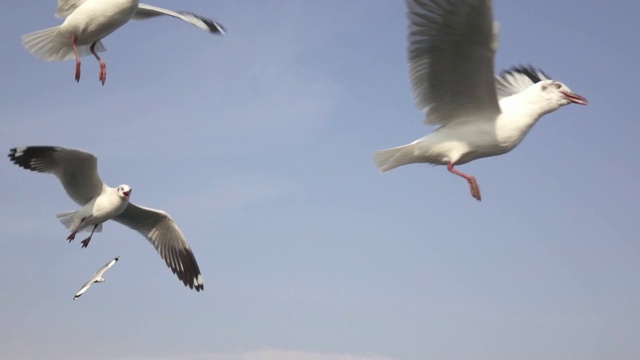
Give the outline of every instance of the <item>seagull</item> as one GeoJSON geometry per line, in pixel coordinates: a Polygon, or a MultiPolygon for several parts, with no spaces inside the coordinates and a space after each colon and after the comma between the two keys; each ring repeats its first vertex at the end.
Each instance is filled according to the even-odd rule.
{"type": "Polygon", "coordinates": [[[439,126],[435,131],[407,145],[379,151],[374,154],[374,162],[382,173],[400,166],[413,163],[428,163],[434,165],[446,165],[448,171],[465,179],[469,184],[472,197],[481,201],[480,188],[475,178],[456,169],[455,165],[461,165],[477,159],[504,154],[517,147],[529,131],[541,117],[571,103],[587,105],[587,99],[571,91],[569,87],[561,82],[553,80],[542,71],[531,66],[515,66],[494,77],[494,55],[498,45],[498,24],[492,20],[492,0],[465,1],[445,0],[406,0],[408,21],[408,55],[410,78],[417,107],[426,112],[425,124],[439,126]]]}
{"type": "Polygon", "coordinates": [[[175,11],[141,3],[137,0],[58,0],[56,17],[64,18],[64,22],[59,26],[30,33],[22,36],[22,41],[27,50],[37,57],[47,61],[62,61],[76,58],[75,75],[76,82],[80,81],[81,69],[80,57],[93,54],[100,64],[99,80],[104,85],[106,78],[106,64],[97,53],[106,51],[101,40],[125,24],[131,19],[141,20],[164,15],[170,16],[182,20],[210,33],[224,35],[226,30],[219,23],[189,12],[175,11]]]}
{"type": "Polygon", "coordinates": [[[106,280],[101,276],[119,260],[119,256],[118,256],[102,267],[82,286],[74,296],[73,300],[77,299],[85,292],[86,292],[93,283],[101,283],[106,280]]]}
{"type": "Polygon", "coordinates": [[[80,150],[49,146],[28,146],[10,149],[8,156],[13,163],[25,169],[37,172],[53,174],[58,177],[69,197],[81,206],[80,210],[58,214],[57,217],[65,227],[71,231],[67,239],[70,243],[80,231],[91,231],[87,238],[81,241],[83,248],[87,247],[94,233],[101,232],[103,223],[109,220],[114,220],[140,233],[153,245],[166,264],[184,285],[197,291],[204,290],[203,280],[200,270],[192,251],[183,234],[169,214],[163,211],[135,205],[129,201],[132,189],[126,183],[113,189],[101,181],[97,169],[97,159],[94,155],[80,150]]]}

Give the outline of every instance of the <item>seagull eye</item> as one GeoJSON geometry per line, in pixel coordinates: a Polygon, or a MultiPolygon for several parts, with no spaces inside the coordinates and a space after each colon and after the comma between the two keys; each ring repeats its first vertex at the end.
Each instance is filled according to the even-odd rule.
{"type": "Polygon", "coordinates": [[[557,82],[553,84],[555,85],[553,86],[557,89],[559,89],[563,86],[559,83],[557,82]]]}

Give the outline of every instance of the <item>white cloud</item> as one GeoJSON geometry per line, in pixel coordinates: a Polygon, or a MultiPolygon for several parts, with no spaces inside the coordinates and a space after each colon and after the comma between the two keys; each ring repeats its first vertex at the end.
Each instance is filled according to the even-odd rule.
{"type": "Polygon", "coordinates": [[[254,351],[200,354],[192,354],[171,356],[167,357],[163,356],[157,357],[123,357],[118,360],[392,360],[391,358],[377,355],[361,354],[329,353],[285,350],[267,349],[263,349],[254,351]]]}

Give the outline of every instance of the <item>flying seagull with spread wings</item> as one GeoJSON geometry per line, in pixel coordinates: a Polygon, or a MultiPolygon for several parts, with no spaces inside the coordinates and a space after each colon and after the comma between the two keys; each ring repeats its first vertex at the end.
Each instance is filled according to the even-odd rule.
{"type": "Polygon", "coordinates": [[[80,231],[91,231],[90,235],[82,241],[82,248],[87,247],[94,233],[101,232],[103,223],[109,220],[114,220],[140,233],[154,246],[167,265],[184,285],[197,291],[204,290],[203,280],[200,270],[192,251],[183,234],[169,214],[163,211],[135,205],[129,201],[132,189],[129,185],[123,185],[113,188],[103,183],[98,174],[96,156],[83,151],[51,146],[29,146],[10,149],[8,156],[13,163],[25,169],[37,172],[50,173],[58,177],[67,193],[82,209],[56,215],[71,232],[67,239],[70,243],[80,231]]]}
{"type": "Polygon", "coordinates": [[[449,172],[462,177],[469,183],[471,194],[476,200],[481,201],[480,187],[474,177],[459,171],[454,167],[477,159],[504,154],[517,147],[529,131],[542,116],[571,103],[586,105],[588,100],[575,93],[566,85],[550,78],[541,71],[530,66],[517,66],[494,78],[494,57],[498,44],[498,24],[493,21],[491,0],[460,1],[452,0],[406,0],[409,24],[408,35],[408,54],[410,78],[415,97],[417,107],[426,112],[425,124],[439,126],[435,131],[407,145],[376,152],[374,158],[375,165],[383,172],[411,163],[427,163],[435,165],[446,165],[449,172]]]}
{"type": "Polygon", "coordinates": [[[81,73],[81,63],[80,58],[89,54],[93,54],[100,64],[99,79],[103,86],[106,80],[106,64],[97,53],[106,51],[101,40],[125,24],[131,19],[139,20],[166,15],[182,20],[202,30],[215,34],[224,34],[225,30],[219,23],[190,12],[174,11],[141,3],[137,0],[58,0],[56,17],[64,19],[63,23],[59,26],[38,31],[21,36],[23,43],[27,50],[37,57],[47,61],[63,61],[75,58],[76,62],[75,73],[75,80],[79,82],[81,73]]]}
{"type": "Polygon", "coordinates": [[[102,277],[105,271],[113,266],[119,259],[119,257],[116,257],[108,263],[99,269],[78,291],[74,296],[73,300],[77,299],[88,290],[90,286],[94,283],[101,283],[106,280],[102,277]]]}

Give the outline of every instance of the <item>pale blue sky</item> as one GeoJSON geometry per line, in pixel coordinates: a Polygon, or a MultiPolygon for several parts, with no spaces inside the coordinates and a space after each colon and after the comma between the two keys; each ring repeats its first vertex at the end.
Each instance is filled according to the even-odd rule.
{"type": "Polygon", "coordinates": [[[23,145],[59,145],[84,149],[98,155],[101,178],[111,185],[127,183],[133,187],[132,202],[169,211],[188,238],[205,278],[205,292],[199,293],[184,288],[142,236],[118,224],[108,222],[86,250],[65,241],[67,233],[53,215],[76,208],[53,176],[27,172],[6,161],[0,163],[0,229],[0,359],[214,359],[253,360],[524,359],[636,359],[640,357],[640,225],[638,83],[640,1],[493,1],[502,32],[496,69],[523,63],[534,64],[590,100],[589,106],[568,106],[542,119],[518,148],[507,155],[474,162],[459,168],[477,177],[483,192],[482,204],[470,198],[466,182],[441,168],[414,164],[380,175],[371,161],[374,150],[405,144],[433,130],[422,125],[422,114],[415,109],[407,75],[405,6],[400,0],[192,0],[188,1],[154,0],[153,5],[192,11],[223,23],[229,36],[216,37],[169,18],[130,23],[105,39],[108,80],[103,88],[98,81],[98,64],[90,57],[84,58],[82,82],[73,82],[73,62],[46,63],[30,55],[20,44],[20,35],[57,24],[54,0],[0,1],[3,28],[0,34],[0,150],[23,145]],[[92,287],[79,301],[71,301],[76,290],[99,267],[118,254],[122,260],[106,274],[106,282],[92,287]]]}

